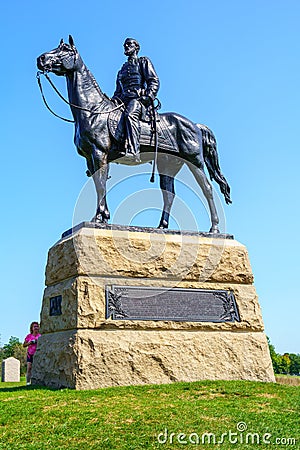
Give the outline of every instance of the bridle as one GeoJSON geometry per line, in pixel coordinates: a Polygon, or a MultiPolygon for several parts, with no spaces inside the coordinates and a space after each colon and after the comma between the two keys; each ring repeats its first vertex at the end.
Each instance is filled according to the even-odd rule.
{"type": "Polygon", "coordinates": [[[71,106],[80,110],[99,115],[102,114],[108,114],[114,111],[119,109],[124,106],[124,103],[122,102],[117,106],[108,111],[105,111],[95,112],[89,109],[81,107],[72,103],[71,103],[66,99],[63,96],[58,90],[48,75],[47,72],[39,71],[38,71],[36,76],[38,84],[41,94],[42,98],[47,109],[55,116],[67,122],[71,123],[75,123],[75,120],[71,120],[63,117],[57,114],[51,109],[46,100],[43,90],[41,80],[41,75],[44,75],[47,80],[51,86],[57,94],[64,102],[70,106],[71,106]]]}

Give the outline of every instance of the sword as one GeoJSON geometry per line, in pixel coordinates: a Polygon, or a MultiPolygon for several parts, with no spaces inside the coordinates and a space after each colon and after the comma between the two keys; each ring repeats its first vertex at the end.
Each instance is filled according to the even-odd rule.
{"type": "Polygon", "coordinates": [[[151,104],[152,108],[153,120],[153,128],[155,136],[155,149],[153,165],[151,179],[150,177],[150,182],[152,182],[152,184],[155,180],[155,169],[157,165],[158,146],[158,135],[157,128],[156,113],[154,104],[154,100],[152,100],[151,104]]]}

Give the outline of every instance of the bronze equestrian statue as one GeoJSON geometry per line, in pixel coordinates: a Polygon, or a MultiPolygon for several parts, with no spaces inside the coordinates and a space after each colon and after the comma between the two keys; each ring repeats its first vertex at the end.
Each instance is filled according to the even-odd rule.
{"type": "MultiPolygon", "coordinates": [[[[38,69],[49,79],[47,73],[51,72],[57,75],[66,77],[69,103],[74,120],[75,128],[74,140],[78,153],[86,158],[88,174],[92,176],[97,194],[97,206],[96,213],[92,220],[97,223],[106,223],[110,217],[106,199],[106,185],[108,174],[108,166],[111,161],[126,164],[130,163],[127,156],[120,159],[117,150],[124,141],[124,128],[123,123],[126,99],[123,97],[122,103],[118,104],[102,92],[93,75],[85,65],[74,44],[73,38],[69,35],[69,44],[61,41],[58,47],[39,56],[37,60],[38,69]]],[[[219,233],[218,225],[219,220],[213,196],[212,186],[204,171],[204,167],[207,167],[210,177],[218,183],[227,203],[231,203],[229,186],[219,167],[218,157],[215,138],[211,130],[203,125],[193,123],[188,119],[176,113],[164,113],[159,115],[159,120],[155,122],[157,126],[153,128],[153,119],[146,115],[139,125],[140,163],[145,163],[157,159],[157,168],[159,175],[164,204],[159,226],[161,228],[168,228],[170,213],[175,194],[174,185],[174,178],[185,163],[195,178],[207,201],[209,208],[211,220],[210,233],[219,233]],[[153,152],[156,146],[158,153],[153,152]]],[[[159,86],[158,78],[156,88],[152,91],[146,86],[145,96],[152,100],[159,86]]],[[[133,153],[137,148],[132,148],[133,153]]],[[[130,39],[132,45],[134,40],[130,39]]]]}

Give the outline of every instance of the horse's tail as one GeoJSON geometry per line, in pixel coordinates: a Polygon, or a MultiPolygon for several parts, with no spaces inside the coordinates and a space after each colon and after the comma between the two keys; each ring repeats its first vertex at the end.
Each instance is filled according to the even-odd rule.
{"type": "Polygon", "coordinates": [[[226,203],[228,204],[232,203],[230,196],[230,187],[227,181],[221,172],[218,155],[217,148],[217,144],[216,139],[212,131],[206,126],[202,124],[195,124],[201,130],[202,136],[203,154],[205,163],[208,170],[209,174],[211,180],[215,180],[219,185],[221,191],[224,196],[226,203]]]}

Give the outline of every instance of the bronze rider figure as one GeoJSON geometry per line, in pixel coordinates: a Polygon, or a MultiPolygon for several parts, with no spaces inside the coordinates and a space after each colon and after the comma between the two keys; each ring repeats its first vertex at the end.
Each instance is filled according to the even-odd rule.
{"type": "Polygon", "coordinates": [[[120,100],[124,103],[126,108],[124,112],[125,130],[125,143],[123,155],[130,156],[138,162],[140,161],[139,154],[140,146],[139,142],[140,132],[139,120],[141,119],[145,107],[149,107],[155,98],[158,92],[160,84],[159,79],[152,63],[148,57],[138,57],[138,53],[140,49],[139,43],[134,38],[127,38],[124,43],[124,53],[128,58],[121,68],[117,75],[116,84],[116,89],[112,98],[117,101],[120,100]]]}

